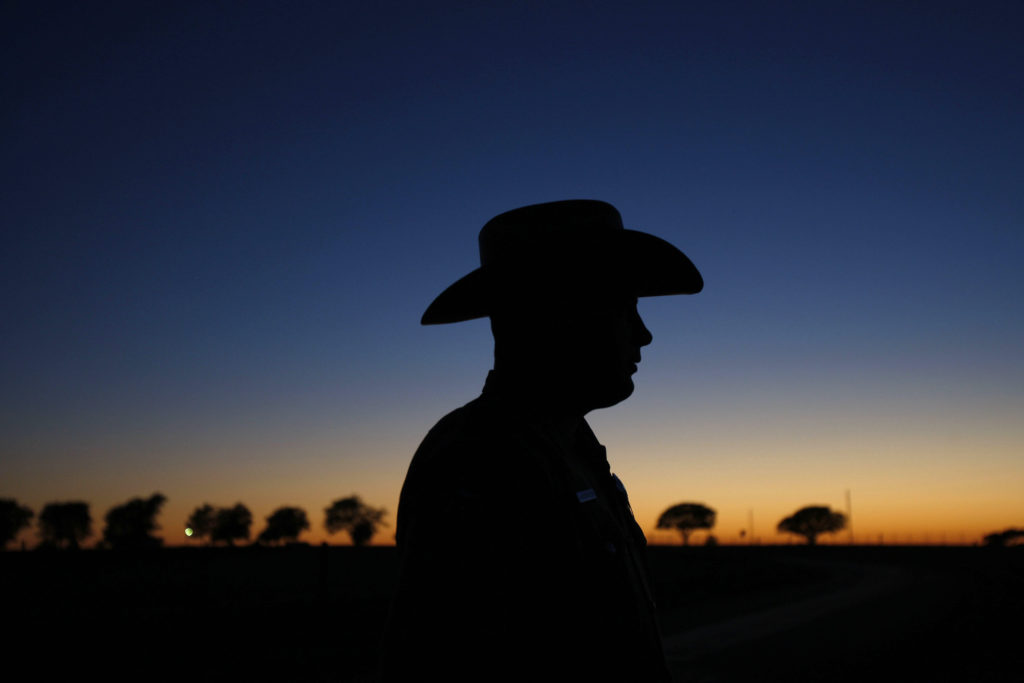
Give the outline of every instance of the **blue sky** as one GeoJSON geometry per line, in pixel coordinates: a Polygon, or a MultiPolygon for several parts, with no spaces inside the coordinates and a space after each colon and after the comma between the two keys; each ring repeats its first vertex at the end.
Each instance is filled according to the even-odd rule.
{"type": "MultiPolygon", "coordinates": [[[[618,206],[628,226],[656,233],[681,247],[703,272],[707,288],[698,296],[645,300],[640,309],[654,335],[630,402],[592,417],[617,469],[644,494],[638,517],[690,497],[719,501],[721,525],[746,523],[744,495],[770,519],[814,499],[839,506],[844,488],[870,489],[880,511],[895,500],[1000,499],[999,485],[1024,485],[1022,294],[1024,15],[1018,3],[574,3],[209,3],[176,6],[13,3],[3,9],[4,148],[0,429],[0,493],[39,507],[53,499],[91,500],[97,520],[109,505],[159,489],[169,497],[163,525],[173,529],[196,504],[248,502],[259,519],[289,501],[314,509],[354,490],[393,510],[408,457],[434,419],[476,395],[491,360],[487,322],[422,329],[418,317],[435,294],[477,264],[476,233],[489,217],[517,205],[574,197],[601,198],[618,206]],[[781,481],[758,490],[780,466],[801,471],[789,493],[781,481]]],[[[977,526],[1019,524],[1024,509],[1007,500],[977,526]]]]}

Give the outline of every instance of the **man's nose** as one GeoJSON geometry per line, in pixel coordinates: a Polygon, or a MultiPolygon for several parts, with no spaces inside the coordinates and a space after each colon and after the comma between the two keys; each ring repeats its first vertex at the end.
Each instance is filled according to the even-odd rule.
{"type": "Polygon", "coordinates": [[[635,313],[633,319],[633,335],[638,346],[645,346],[650,344],[653,340],[653,336],[644,323],[639,313],[635,313]]]}

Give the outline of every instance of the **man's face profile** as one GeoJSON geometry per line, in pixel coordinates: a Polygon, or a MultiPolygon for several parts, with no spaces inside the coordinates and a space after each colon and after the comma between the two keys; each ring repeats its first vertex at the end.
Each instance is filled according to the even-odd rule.
{"type": "Polygon", "coordinates": [[[547,305],[527,313],[521,310],[514,316],[498,316],[493,327],[497,344],[505,356],[513,356],[518,370],[540,381],[537,392],[547,392],[545,399],[558,399],[580,414],[617,404],[631,395],[634,389],[632,378],[641,359],[640,349],[652,342],[652,335],[645,326],[637,310],[637,298],[623,294],[589,298],[559,305],[547,305]]]}
{"type": "Polygon", "coordinates": [[[614,405],[629,397],[635,391],[632,376],[641,360],[641,348],[651,343],[652,336],[639,315],[636,298],[622,295],[589,304],[581,308],[579,313],[568,318],[565,331],[566,341],[563,357],[569,370],[569,378],[578,389],[577,396],[583,408],[588,411],[614,405]]]}

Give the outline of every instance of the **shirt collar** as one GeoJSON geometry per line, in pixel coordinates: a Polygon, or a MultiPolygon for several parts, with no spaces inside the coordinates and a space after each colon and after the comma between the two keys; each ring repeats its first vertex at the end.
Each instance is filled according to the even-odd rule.
{"type": "Polygon", "coordinates": [[[531,387],[518,382],[509,381],[501,373],[491,370],[488,374],[481,394],[485,399],[499,401],[504,409],[509,410],[537,425],[562,448],[567,452],[581,453],[589,460],[593,460],[604,469],[608,468],[605,448],[599,442],[596,436],[583,416],[562,413],[545,399],[547,395],[542,387],[531,387]]]}

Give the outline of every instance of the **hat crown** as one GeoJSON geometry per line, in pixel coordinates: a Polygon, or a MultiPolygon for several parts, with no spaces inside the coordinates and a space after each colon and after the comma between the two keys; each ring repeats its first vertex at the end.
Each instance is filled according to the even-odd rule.
{"type": "Polygon", "coordinates": [[[602,235],[613,235],[624,228],[621,216],[615,206],[599,200],[565,200],[525,206],[502,213],[488,221],[481,230],[478,237],[481,266],[535,259],[543,253],[549,256],[564,255],[587,243],[599,242],[602,235]]]}

